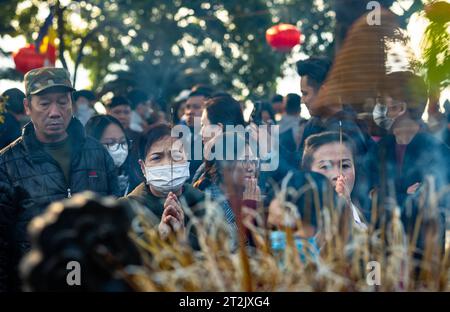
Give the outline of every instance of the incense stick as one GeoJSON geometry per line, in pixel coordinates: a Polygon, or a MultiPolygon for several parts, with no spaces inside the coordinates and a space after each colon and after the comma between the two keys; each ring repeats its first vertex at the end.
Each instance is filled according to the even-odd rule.
{"type": "MultiPolygon", "coordinates": [[[[170,156],[171,174],[171,188],[173,192],[173,143],[172,143],[170,156]]],[[[170,109],[170,127],[172,133],[173,127],[173,106],[171,106],[170,109]]]]}
{"type": "Polygon", "coordinates": [[[339,175],[342,176],[342,166],[343,168],[342,161],[342,157],[343,159],[342,152],[343,148],[342,143],[342,123],[343,122],[339,121],[339,127],[340,143],[340,168],[339,175]]]}

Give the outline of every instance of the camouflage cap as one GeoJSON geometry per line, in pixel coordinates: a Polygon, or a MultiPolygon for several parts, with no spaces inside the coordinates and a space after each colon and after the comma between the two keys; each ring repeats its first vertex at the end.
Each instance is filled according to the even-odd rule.
{"type": "Polygon", "coordinates": [[[52,87],[65,87],[71,91],[76,91],[72,86],[70,79],[70,76],[67,70],[63,68],[44,67],[40,68],[31,70],[25,74],[24,81],[25,85],[26,95],[33,95],[52,87]]]}

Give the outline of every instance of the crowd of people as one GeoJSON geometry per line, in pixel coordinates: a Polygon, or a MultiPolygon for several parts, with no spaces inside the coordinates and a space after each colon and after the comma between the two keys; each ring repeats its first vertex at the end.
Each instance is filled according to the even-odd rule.
{"type": "MultiPolygon", "coordinates": [[[[424,191],[445,192],[450,181],[450,110],[446,111],[439,134],[430,131],[422,118],[428,98],[427,87],[421,78],[410,72],[395,72],[387,75],[380,84],[382,92],[370,112],[362,114],[346,103],[332,103],[325,109],[318,109],[315,104],[318,93],[326,87],[326,79],[332,65],[330,60],[320,57],[313,57],[296,63],[301,80],[301,94],[275,95],[271,98],[254,102],[254,109],[248,121],[244,118],[243,105],[229,93],[199,84],[164,108],[159,107],[145,91],[134,89],[125,94],[117,94],[104,104],[106,114],[98,113],[94,105],[98,100],[94,91],[73,89],[68,71],[61,68],[41,68],[32,70],[24,76],[24,93],[17,89],[6,90],[2,96],[6,109],[0,131],[0,290],[21,290],[21,283],[18,264],[31,247],[26,227],[52,203],[86,191],[91,191],[101,196],[114,196],[120,202],[132,203],[152,214],[161,237],[176,236],[187,241],[194,248],[199,248],[197,237],[189,224],[188,210],[201,219],[206,196],[215,200],[229,232],[230,249],[236,248],[241,220],[248,218],[254,223],[252,211],[262,207],[267,225],[272,231],[273,249],[283,246],[283,228],[292,227],[298,247],[306,240],[315,246],[315,257],[320,255],[320,242],[316,240],[320,207],[312,207],[305,195],[291,199],[303,220],[301,227],[283,216],[283,204],[275,194],[283,183],[297,190],[309,184],[330,190],[332,199],[348,207],[350,224],[360,231],[366,231],[369,225],[382,226],[379,209],[389,214],[394,207],[400,209],[402,221],[406,227],[415,223],[424,191]],[[269,147],[266,154],[253,147],[267,138],[275,140],[277,148],[269,147]],[[277,158],[275,170],[261,170],[263,163],[277,158]],[[187,135],[181,137],[172,131],[178,126],[185,127],[187,135]],[[311,115],[309,120],[300,116],[302,102],[311,115]],[[245,209],[236,211],[236,199],[245,209]]],[[[446,215],[450,206],[449,195],[438,197],[440,245],[445,243],[446,215]]],[[[245,242],[250,246],[255,243],[248,235],[245,242]]],[[[319,192],[319,203],[327,199],[319,192]]],[[[419,239],[417,250],[419,258],[421,244],[419,239]]]]}

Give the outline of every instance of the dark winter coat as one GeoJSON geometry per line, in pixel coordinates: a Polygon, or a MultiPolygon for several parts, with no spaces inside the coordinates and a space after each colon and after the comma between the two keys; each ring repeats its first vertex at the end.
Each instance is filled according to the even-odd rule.
{"type": "Polygon", "coordinates": [[[67,130],[71,144],[71,164],[69,181],[67,181],[59,164],[44,150],[42,145],[36,137],[34,127],[31,122],[24,127],[22,136],[4,149],[0,151],[0,289],[4,288],[9,275],[14,275],[15,268],[20,258],[29,250],[30,246],[27,235],[27,225],[33,218],[43,212],[50,203],[69,197],[73,194],[89,190],[101,195],[119,195],[117,176],[113,161],[105,148],[95,139],[86,136],[82,124],[74,117],[70,123],[67,130]]]}

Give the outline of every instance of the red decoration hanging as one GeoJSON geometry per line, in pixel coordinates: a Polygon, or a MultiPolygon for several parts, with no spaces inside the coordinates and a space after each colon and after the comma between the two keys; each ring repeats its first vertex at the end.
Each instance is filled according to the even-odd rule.
{"type": "Polygon", "coordinates": [[[271,47],[279,51],[285,51],[283,52],[289,51],[295,46],[300,43],[300,39],[301,33],[299,29],[295,26],[290,24],[282,24],[284,23],[273,26],[266,31],[266,40],[271,47]]]}
{"type": "Polygon", "coordinates": [[[17,70],[24,74],[33,69],[43,67],[45,62],[45,56],[40,54],[36,51],[35,46],[32,44],[26,47],[19,49],[19,51],[13,54],[13,58],[16,66],[16,70],[17,70]]]}

